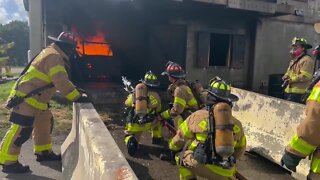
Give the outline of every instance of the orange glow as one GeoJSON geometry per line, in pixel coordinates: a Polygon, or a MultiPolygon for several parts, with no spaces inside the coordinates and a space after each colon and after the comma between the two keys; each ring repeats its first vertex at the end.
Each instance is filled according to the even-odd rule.
{"type": "MultiPolygon", "coordinates": [[[[95,35],[89,35],[85,37],[80,34],[80,36],[76,38],[77,44],[77,50],[80,55],[94,55],[109,56],[113,56],[113,53],[111,49],[109,44],[106,42],[105,35],[102,31],[97,30],[95,35]]],[[[74,28],[72,28],[72,32],[78,34],[79,34],[77,30],[74,28]]]]}

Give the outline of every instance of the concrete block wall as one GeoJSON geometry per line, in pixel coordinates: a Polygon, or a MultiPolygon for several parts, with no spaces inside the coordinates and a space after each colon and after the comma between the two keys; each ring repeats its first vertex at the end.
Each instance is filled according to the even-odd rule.
{"type": "MultiPolygon", "coordinates": [[[[305,106],[300,104],[294,103],[280,99],[267,96],[240,89],[233,88],[232,92],[239,97],[239,101],[234,104],[233,111],[233,115],[241,121],[243,125],[247,139],[247,150],[253,151],[279,164],[284,151],[285,147],[290,141],[296,131],[296,128],[305,116],[305,106]]],[[[297,173],[293,174],[293,176],[299,179],[305,179],[307,174],[308,174],[310,161],[308,160],[303,160],[297,168],[297,173]]]]}
{"type": "Polygon", "coordinates": [[[74,103],[73,110],[73,118],[72,129],[69,135],[61,147],[63,172],[62,173],[62,179],[91,180],[112,180],[116,179],[121,180],[137,180],[137,178],[127,161],[104,124],[91,103],[83,104],[74,103]]]}

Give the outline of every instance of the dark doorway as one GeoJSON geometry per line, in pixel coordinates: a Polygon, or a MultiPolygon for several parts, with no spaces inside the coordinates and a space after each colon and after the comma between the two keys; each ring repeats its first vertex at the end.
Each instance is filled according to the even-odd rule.
{"type": "Polygon", "coordinates": [[[227,34],[214,34],[212,33],[210,37],[210,49],[209,66],[228,66],[231,58],[230,55],[230,49],[231,39],[231,35],[227,34]]]}

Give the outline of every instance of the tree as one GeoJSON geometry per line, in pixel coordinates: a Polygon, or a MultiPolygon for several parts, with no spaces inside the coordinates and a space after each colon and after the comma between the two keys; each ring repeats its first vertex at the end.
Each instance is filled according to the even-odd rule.
{"type": "Polygon", "coordinates": [[[1,37],[8,42],[15,42],[15,47],[9,50],[8,53],[11,59],[11,63],[12,65],[23,66],[28,62],[27,53],[29,49],[29,28],[27,22],[19,21],[13,21],[9,23],[4,25],[0,25],[0,37],[1,37]]]}

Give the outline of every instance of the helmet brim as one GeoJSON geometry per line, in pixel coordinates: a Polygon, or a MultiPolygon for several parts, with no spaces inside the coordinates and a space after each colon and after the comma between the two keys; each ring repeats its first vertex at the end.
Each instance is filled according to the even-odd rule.
{"type": "Polygon", "coordinates": [[[185,78],[186,77],[186,73],[181,73],[171,74],[166,71],[165,71],[161,73],[162,76],[166,75],[176,78],[185,78]]]}
{"type": "Polygon", "coordinates": [[[161,73],[162,76],[169,75],[169,73],[165,71],[161,73]]]}
{"type": "Polygon", "coordinates": [[[140,80],[140,82],[141,82],[148,86],[153,87],[159,87],[160,86],[160,82],[158,81],[154,81],[154,83],[151,83],[144,80],[140,80]]]}
{"type": "Polygon", "coordinates": [[[306,49],[311,49],[312,47],[312,45],[303,43],[297,43],[290,45],[293,46],[299,45],[306,49]]]}
{"type": "Polygon", "coordinates": [[[76,43],[71,43],[59,40],[57,37],[49,36],[48,37],[48,38],[56,42],[59,42],[71,45],[76,46],[76,43]]]}
{"type": "Polygon", "coordinates": [[[207,91],[209,94],[210,95],[214,96],[225,101],[231,102],[235,102],[239,100],[239,97],[233,94],[231,94],[227,96],[221,96],[211,92],[212,91],[207,90],[207,91]]]}

